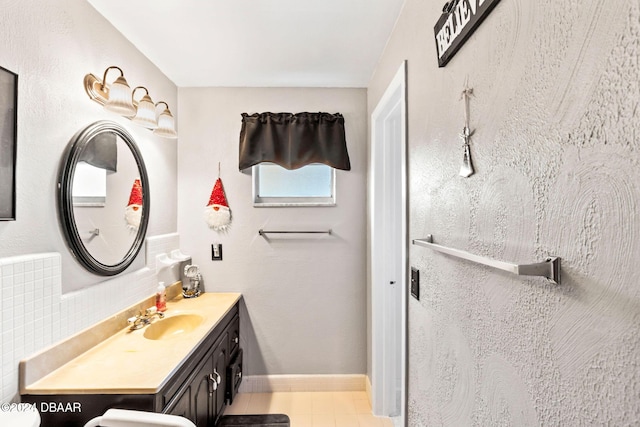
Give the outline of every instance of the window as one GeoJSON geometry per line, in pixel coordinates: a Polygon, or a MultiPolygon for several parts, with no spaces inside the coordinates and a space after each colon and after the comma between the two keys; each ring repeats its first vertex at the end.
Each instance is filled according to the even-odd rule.
{"type": "Polygon", "coordinates": [[[106,202],[107,172],[104,168],[95,167],[83,161],[76,163],[75,173],[73,177],[72,194],[73,206],[96,207],[104,207],[106,202]]]}
{"type": "Polygon", "coordinates": [[[254,206],[258,207],[281,206],[335,206],[335,168],[322,164],[312,164],[293,170],[288,170],[278,165],[271,163],[263,163],[253,166],[252,170],[253,178],[253,190],[254,206]]]}

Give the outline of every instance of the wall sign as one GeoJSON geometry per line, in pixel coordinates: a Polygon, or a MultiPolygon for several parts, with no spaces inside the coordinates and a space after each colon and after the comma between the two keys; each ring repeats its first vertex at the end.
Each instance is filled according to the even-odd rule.
{"type": "Polygon", "coordinates": [[[482,22],[500,0],[452,0],[449,4],[453,3],[453,7],[447,8],[448,12],[443,13],[434,28],[437,55],[439,67],[444,67],[466,41],[473,32],[482,22]]]}

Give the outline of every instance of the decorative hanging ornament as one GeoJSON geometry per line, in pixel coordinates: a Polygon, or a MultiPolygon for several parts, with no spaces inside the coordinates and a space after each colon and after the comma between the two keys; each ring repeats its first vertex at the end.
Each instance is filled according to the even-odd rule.
{"type": "Polygon", "coordinates": [[[140,179],[135,179],[132,187],[128,204],[125,210],[125,219],[129,228],[137,230],[139,226],[141,221],[143,198],[142,188],[140,179]]]}
{"type": "Polygon", "coordinates": [[[470,137],[473,133],[469,127],[469,99],[472,94],[473,96],[473,89],[468,87],[467,83],[465,83],[465,87],[462,93],[461,97],[464,101],[464,114],[465,122],[463,130],[459,137],[464,140],[463,149],[464,147],[463,162],[459,174],[463,177],[468,177],[474,174],[474,170],[471,158],[470,145],[469,146],[470,137]]]}
{"type": "Polygon", "coordinates": [[[219,176],[215,183],[207,206],[204,211],[204,218],[209,227],[217,231],[227,231],[231,222],[231,212],[228,205],[222,182],[219,176]]]}

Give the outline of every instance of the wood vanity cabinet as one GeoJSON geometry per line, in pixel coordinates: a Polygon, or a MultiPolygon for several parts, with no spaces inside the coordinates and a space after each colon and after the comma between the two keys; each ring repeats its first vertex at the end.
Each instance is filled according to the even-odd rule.
{"type": "Polygon", "coordinates": [[[225,398],[226,384],[225,372],[229,360],[229,334],[226,330],[215,342],[203,357],[192,372],[187,372],[187,379],[182,383],[183,378],[177,378],[175,382],[181,386],[161,412],[187,417],[199,427],[213,426],[225,409],[226,402],[225,398]]]}
{"type": "Polygon", "coordinates": [[[183,416],[193,421],[197,427],[214,426],[225,410],[227,402],[226,395],[228,391],[226,373],[228,367],[239,350],[239,320],[238,305],[236,304],[200,347],[194,356],[182,366],[162,390],[162,400],[156,410],[165,413],[183,416]]]}
{"type": "Polygon", "coordinates": [[[107,409],[114,408],[159,412],[183,416],[189,419],[199,427],[213,427],[225,410],[227,403],[228,388],[227,369],[233,362],[236,367],[238,356],[242,358],[242,352],[239,346],[239,311],[237,302],[217,325],[176,369],[169,379],[162,385],[157,393],[149,394],[68,394],[46,395],[22,395],[22,401],[36,404],[39,409],[54,402],[61,407],[68,405],[78,405],[81,411],[41,411],[42,426],[83,426],[89,420],[104,413],[107,409]]]}

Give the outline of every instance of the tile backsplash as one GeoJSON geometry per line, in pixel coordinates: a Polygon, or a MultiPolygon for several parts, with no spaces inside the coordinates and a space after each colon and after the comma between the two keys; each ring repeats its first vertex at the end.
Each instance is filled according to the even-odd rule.
{"type": "Polygon", "coordinates": [[[17,393],[17,374],[18,362],[22,357],[50,344],[61,337],[61,259],[59,253],[43,253],[0,259],[0,299],[2,306],[2,315],[0,319],[0,329],[2,333],[2,375],[1,380],[2,402],[10,401],[17,393]]]}
{"type": "Polygon", "coordinates": [[[141,269],[106,280],[87,288],[62,295],[61,255],[57,253],[42,253],[0,258],[0,322],[1,366],[0,387],[2,403],[18,400],[18,364],[20,360],[109,316],[153,294],[157,285],[155,261],[157,255],[179,248],[179,235],[175,233],[146,238],[146,267],[141,269]]]}

